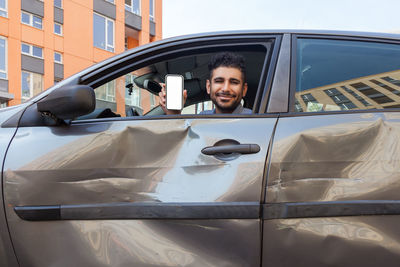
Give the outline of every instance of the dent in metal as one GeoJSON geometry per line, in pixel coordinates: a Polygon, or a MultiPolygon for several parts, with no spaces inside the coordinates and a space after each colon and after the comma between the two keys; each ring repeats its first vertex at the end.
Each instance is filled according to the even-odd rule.
{"type": "Polygon", "coordinates": [[[135,122],[104,123],[97,125],[76,125],[69,128],[52,128],[40,127],[19,129],[8,155],[6,165],[6,188],[9,203],[13,205],[39,205],[100,203],[134,201],[188,202],[237,201],[258,201],[261,190],[262,175],[268,139],[271,134],[275,119],[242,120],[202,120],[194,121],[174,120],[135,122]],[[237,139],[240,136],[240,143],[258,143],[262,150],[256,154],[244,155],[233,161],[221,161],[211,156],[202,155],[201,149],[225,138],[237,139]],[[234,134],[238,128],[242,129],[240,135],[234,134]],[[254,128],[256,123],[264,127],[254,128]],[[33,187],[41,190],[32,191],[33,187]],[[20,154],[21,150],[28,152],[20,154]]]}
{"type": "Polygon", "coordinates": [[[291,45],[290,34],[284,34],[282,40],[278,60],[276,68],[275,73],[274,81],[272,85],[270,99],[268,107],[268,113],[281,112],[287,112],[288,104],[289,81],[290,77],[290,53],[291,45]]]}
{"type": "Polygon", "coordinates": [[[400,233],[398,230],[399,220],[399,216],[362,216],[360,217],[345,217],[298,219],[272,220],[264,221],[263,253],[263,266],[300,266],[338,266],[342,267],[351,266],[363,266],[368,267],[383,266],[398,266],[400,255],[400,245],[398,241],[400,238],[400,233]]]}
{"type": "MultiPolygon", "coordinates": [[[[0,190],[0,201],[1,199],[0,208],[0,266],[18,266],[15,254],[13,249],[6,219],[4,207],[3,202],[3,190],[0,190]]],[[[9,144],[17,128],[1,128],[0,135],[0,170],[2,170],[4,158],[9,144]]],[[[11,107],[0,109],[0,125],[10,117],[16,114],[23,109],[27,105],[20,105],[11,107]]],[[[1,188],[3,185],[3,172],[0,175],[0,182],[1,188]]]]}
{"type": "Polygon", "coordinates": [[[75,266],[123,266],[128,264],[138,266],[227,266],[259,266],[260,240],[259,220],[194,220],[190,221],[144,220],[113,220],[54,222],[27,222],[20,219],[13,210],[13,206],[36,205],[63,205],[123,202],[238,202],[260,202],[262,179],[267,147],[277,118],[234,119],[236,118],[203,120],[175,119],[140,121],[118,121],[76,124],[69,127],[42,127],[20,128],[10,148],[5,165],[5,187],[8,218],[12,235],[16,243],[16,252],[21,262],[28,266],[44,266],[40,255],[52,253],[48,261],[63,266],[62,259],[73,259],[75,266]],[[259,144],[261,152],[242,156],[232,161],[223,161],[202,154],[201,149],[223,139],[234,139],[241,143],[259,144]],[[96,247],[92,242],[91,236],[96,240],[96,247]]]}
{"type": "Polygon", "coordinates": [[[259,258],[260,248],[254,245],[260,243],[259,220],[203,220],[199,221],[177,220],[124,220],[100,221],[92,220],[85,221],[39,222],[41,223],[23,222],[20,235],[25,235],[30,238],[16,240],[16,247],[18,251],[21,266],[94,266],[98,267],[107,266],[187,266],[260,266],[259,258]],[[31,231],[33,226],[36,231],[31,231]]]}
{"type": "MultiPolygon", "coordinates": [[[[12,245],[8,229],[3,202],[3,190],[0,190],[0,266],[18,266],[15,255],[12,245]]],[[[6,128],[0,130],[0,169],[1,171],[3,166],[3,162],[6,152],[7,148],[17,128],[6,128]]],[[[0,110],[0,123],[2,118],[2,114],[6,114],[8,115],[13,112],[16,108],[7,110],[0,110]]],[[[2,173],[0,173],[0,186],[3,187],[2,173]]]]}
{"type": "Polygon", "coordinates": [[[322,201],[357,200],[398,200],[400,187],[399,173],[400,165],[400,115],[393,113],[362,113],[353,114],[310,116],[280,119],[275,136],[275,140],[272,151],[271,164],[267,188],[267,202],[299,202],[322,201]]]}

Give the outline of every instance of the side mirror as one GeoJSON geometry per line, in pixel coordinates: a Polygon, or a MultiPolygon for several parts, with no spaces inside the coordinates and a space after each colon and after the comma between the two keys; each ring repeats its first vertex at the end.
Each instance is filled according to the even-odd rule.
{"type": "Polygon", "coordinates": [[[46,114],[46,113],[59,119],[66,120],[71,120],[79,116],[85,115],[92,112],[95,108],[96,103],[94,90],[90,86],[84,85],[71,85],[67,86],[64,86],[57,89],[52,92],[46,97],[38,102],[37,103],[37,108],[39,112],[46,114]]]}

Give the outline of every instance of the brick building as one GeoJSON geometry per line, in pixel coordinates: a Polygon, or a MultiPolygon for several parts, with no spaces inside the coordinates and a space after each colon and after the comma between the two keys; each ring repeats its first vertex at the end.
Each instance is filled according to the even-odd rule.
{"type": "MultiPolygon", "coordinates": [[[[0,107],[12,106],[20,103],[51,86],[55,83],[95,63],[122,52],[127,49],[161,39],[162,35],[162,0],[0,0],[0,107]]],[[[108,90],[107,94],[99,94],[100,98],[104,95],[106,101],[116,102],[115,91],[108,90]]]]}

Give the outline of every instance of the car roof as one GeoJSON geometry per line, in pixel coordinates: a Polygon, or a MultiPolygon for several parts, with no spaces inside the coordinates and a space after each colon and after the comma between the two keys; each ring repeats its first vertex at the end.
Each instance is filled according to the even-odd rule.
{"type": "Polygon", "coordinates": [[[166,38],[162,40],[158,41],[158,43],[161,43],[179,40],[189,39],[203,37],[207,36],[209,37],[213,36],[236,35],[247,35],[270,34],[293,34],[306,35],[310,34],[315,35],[341,36],[356,37],[379,38],[385,39],[389,39],[400,40],[400,34],[394,33],[373,32],[359,31],[350,31],[328,30],[311,30],[289,29],[271,30],[247,30],[225,31],[207,32],[191,34],[172,37],[166,38]]]}
{"type": "Polygon", "coordinates": [[[95,71],[102,68],[106,65],[145,50],[156,48],[163,45],[175,42],[208,37],[238,36],[271,35],[293,34],[302,35],[315,35],[336,36],[351,37],[370,38],[392,40],[400,40],[400,34],[390,33],[365,32],[357,31],[346,31],[324,30],[309,30],[287,29],[279,29],[275,30],[271,29],[272,30],[245,30],[227,31],[205,32],[172,37],[167,38],[153,42],[130,49],[91,66],[62,81],[58,84],[44,91],[37,96],[32,98],[29,102],[35,102],[42,98],[53,90],[73,80],[78,79],[95,71]]]}
{"type": "Polygon", "coordinates": [[[287,34],[310,35],[318,35],[352,37],[385,39],[400,40],[400,34],[392,33],[367,32],[357,31],[347,31],[325,30],[308,30],[286,29],[281,29],[279,30],[247,30],[225,31],[207,32],[184,35],[171,37],[160,40],[153,42],[140,46],[133,48],[106,60],[102,62],[107,62],[117,60],[128,55],[136,52],[166,44],[173,42],[194,39],[205,37],[232,36],[238,35],[242,36],[251,35],[278,35],[287,34]]]}

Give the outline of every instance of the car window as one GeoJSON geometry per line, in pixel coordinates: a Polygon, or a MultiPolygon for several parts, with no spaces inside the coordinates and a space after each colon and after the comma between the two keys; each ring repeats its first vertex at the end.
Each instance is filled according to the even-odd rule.
{"type": "Polygon", "coordinates": [[[296,112],[312,112],[327,111],[373,109],[400,108],[400,45],[396,44],[362,41],[299,38],[297,42],[296,59],[296,83],[292,110],[296,112]]]}
{"type": "Polygon", "coordinates": [[[186,107],[182,109],[182,113],[180,114],[198,114],[203,111],[207,110],[211,110],[214,109],[214,104],[209,100],[201,102],[200,102],[186,107]]]}
{"type": "MultiPolygon", "coordinates": [[[[164,83],[166,74],[181,74],[184,78],[184,86],[187,91],[187,99],[182,114],[198,114],[204,110],[212,110],[214,107],[206,91],[206,81],[208,78],[208,62],[212,56],[220,51],[212,52],[208,51],[200,54],[197,50],[193,54],[177,57],[173,57],[158,61],[137,69],[133,69],[126,73],[110,81],[95,88],[96,102],[96,110],[91,114],[83,116],[77,119],[88,119],[110,117],[127,117],[161,115],[164,113],[159,105],[158,89],[146,87],[146,80],[148,85],[150,81],[157,84],[164,83]]],[[[266,47],[262,45],[253,45],[255,46],[241,47],[236,51],[231,48],[228,51],[240,54],[246,59],[246,81],[248,84],[248,91],[243,103],[246,108],[252,109],[259,86],[261,74],[266,59],[267,51],[266,47]]]]}

